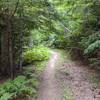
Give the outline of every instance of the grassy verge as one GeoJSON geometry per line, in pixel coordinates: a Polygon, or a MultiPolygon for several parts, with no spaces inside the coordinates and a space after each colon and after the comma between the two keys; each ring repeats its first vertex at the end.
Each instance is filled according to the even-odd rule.
{"type": "Polygon", "coordinates": [[[90,83],[91,83],[94,88],[99,88],[100,90],[100,76],[96,75],[91,75],[89,78],[90,83]]]}
{"type": "Polygon", "coordinates": [[[66,60],[67,58],[70,59],[71,59],[70,52],[66,50],[60,49],[62,50],[58,49],[54,49],[54,51],[59,53],[60,54],[60,58],[58,58],[62,61],[66,60]]]}
{"type": "MultiPolygon", "coordinates": [[[[28,77],[28,79],[36,80],[32,82],[34,83],[33,84],[37,87],[35,87],[36,91],[36,94],[30,97],[32,97],[32,100],[36,100],[37,96],[37,92],[39,85],[40,81],[39,77],[41,73],[45,68],[47,64],[48,60],[43,60],[45,61],[36,61],[35,60],[34,65],[29,65],[24,68],[24,75],[28,77]]],[[[29,100],[31,99],[26,99],[29,100]]],[[[22,98],[21,100],[23,100],[22,98]]]]}
{"type": "Polygon", "coordinates": [[[41,73],[43,71],[47,64],[48,60],[44,60],[46,61],[38,61],[33,64],[36,66],[35,68],[37,72],[37,73],[41,73]]]}
{"type": "Polygon", "coordinates": [[[1,84],[0,87],[0,100],[29,100],[30,97],[34,97],[35,99],[36,95],[36,90],[38,85],[38,81],[36,77],[34,76],[29,77],[26,75],[27,76],[23,75],[20,75],[18,76],[13,80],[10,79],[5,82],[3,83],[5,84],[1,84]]]}

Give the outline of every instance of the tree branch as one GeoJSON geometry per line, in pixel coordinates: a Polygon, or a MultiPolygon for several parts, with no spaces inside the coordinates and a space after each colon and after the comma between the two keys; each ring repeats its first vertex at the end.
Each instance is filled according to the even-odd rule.
{"type": "Polygon", "coordinates": [[[62,26],[69,32],[71,32],[71,30],[66,27],[62,22],[59,22],[61,25],[62,26]]]}
{"type": "Polygon", "coordinates": [[[19,4],[19,0],[18,0],[16,4],[15,10],[14,11],[11,15],[11,18],[14,16],[17,10],[19,4]]]}

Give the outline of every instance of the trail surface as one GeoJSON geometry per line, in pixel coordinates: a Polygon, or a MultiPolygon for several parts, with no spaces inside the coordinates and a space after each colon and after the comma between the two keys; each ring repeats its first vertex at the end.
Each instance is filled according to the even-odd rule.
{"type": "Polygon", "coordinates": [[[82,63],[69,60],[67,60],[63,63],[63,67],[62,65],[61,68],[63,73],[63,70],[66,70],[67,71],[69,75],[60,74],[59,76],[61,81],[62,80],[64,82],[65,86],[66,87],[71,89],[73,96],[73,100],[100,100],[100,88],[97,88],[93,87],[89,80],[89,77],[92,76],[96,76],[97,72],[95,70],[89,69],[88,65],[87,67],[83,65],[82,64],[82,63]]]}
{"type": "Polygon", "coordinates": [[[48,63],[47,66],[44,71],[41,78],[41,81],[38,94],[38,99],[36,100],[61,100],[60,95],[60,91],[59,84],[56,77],[56,67],[55,69],[56,65],[55,65],[58,58],[58,54],[56,52],[52,52],[52,54],[51,58],[48,63]]]}
{"type": "MultiPolygon", "coordinates": [[[[56,52],[52,52],[52,55],[44,71],[41,75],[41,81],[38,93],[38,97],[37,100],[100,100],[100,88],[94,88],[91,84],[88,78],[90,77],[88,76],[92,76],[98,73],[94,71],[96,70],[90,70],[89,67],[87,67],[83,65],[82,64],[82,63],[74,61],[67,59],[66,59],[61,63],[63,64],[56,65],[57,60],[59,62],[60,62],[59,58],[62,58],[58,56],[61,56],[56,52]],[[72,94],[71,94],[73,99],[67,99],[63,98],[64,93],[62,89],[62,82],[64,86],[64,90],[65,88],[68,92],[68,89],[70,89],[72,94]],[[68,72],[68,75],[64,73],[67,72],[68,72]]],[[[66,93],[65,95],[67,95],[66,93]]]]}

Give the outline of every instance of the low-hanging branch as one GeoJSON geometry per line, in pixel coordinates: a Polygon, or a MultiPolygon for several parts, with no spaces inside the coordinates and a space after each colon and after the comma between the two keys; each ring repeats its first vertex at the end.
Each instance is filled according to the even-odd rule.
{"type": "Polygon", "coordinates": [[[62,27],[64,27],[67,32],[71,32],[71,30],[65,26],[62,22],[59,22],[62,27]]]}

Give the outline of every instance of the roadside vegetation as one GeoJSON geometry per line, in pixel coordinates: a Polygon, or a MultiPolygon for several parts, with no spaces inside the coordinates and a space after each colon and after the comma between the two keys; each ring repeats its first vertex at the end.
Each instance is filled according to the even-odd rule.
{"type": "MultiPolygon", "coordinates": [[[[100,69],[100,0],[0,0],[0,82],[4,79],[7,81],[1,82],[0,87],[0,100],[15,100],[18,98],[18,100],[23,100],[23,96],[26,100],[30,99],[30,97],[36,98],[39,80],[39,76],[44,69],[51,55],[51,50],[55,50],[62,55],[59,61],[58,67],[63,66],[62,63],[67,56],[69,60],[70,59],[73,58],[81,60],[84,64],[86,64],[91,68],[95,69],[99,71],[100,69]],[[22,97],[22,98],[19,99],[18,97],[22,97]],[[60,49],[62,50],[57,50],[60,49]]],[[[96,76],[91,76],[90,81],[98,87],[99,86],[100,79],[95,77],[96,76]]],[[[68,76],[69,72],[65,70],[64,69],[63,73],[68,76]]],[[[65,100],[68,99],[65,95],[65,100]]],[[[67,94],[66,92],[63,94],[67,94]]]]}

